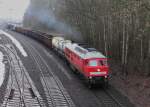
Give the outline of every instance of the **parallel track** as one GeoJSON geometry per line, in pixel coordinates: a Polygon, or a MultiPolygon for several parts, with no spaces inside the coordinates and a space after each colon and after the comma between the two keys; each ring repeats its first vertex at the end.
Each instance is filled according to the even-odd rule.
{"type": "Polygon", "coordinates": [[[99,90],[94,90],[93,94],[94,92],[94,94],[99,100],[102,104],[102,107],[125,107],[121,104],[120,103],[120,102],[115,99],[111,94],[107,92],[107,89],[105,89],[101,88],[100,92],[99,90]]]}
{"type": "Polygon", "coordinates": [[[44,59],[43,58],[33,46],[28,42],[28,44],[25,40],[21,40],[24,41],[21,43],[27,43],[25,44],[24,45],[30,54],[32,58],[36,63],[37,66],[40,71],[42,84],[43,84],[45,92],[48,102],[49,107],[75,107],[75,105],[72,100],[71,98],[64,87],[63,86],[59,79],[58,78],[51,70],[44,59]]]}
{"type": "Polygon", "coordinates": [[[0,46],[4,48],[7,53],[7,58],[10,60],[8,60],[11,66],[10,72],[11,74],[9,78],[9,82],[8,82],[6,94],[3,102],[2,107],[45,107],[45,106],[42,99],[37,93],[37,91],[33,85],[32,81],[30,79],[28,74],[25,70],[22,63],[17,55],[17,53],[14,48],[13,45],[7,45],[7,46],[5,45],[11,42],[6,39],[4,40],[6,44],[3,43],[3,46],[0,46]],[[7,47],[10,46],[12,47],[7,47]]]}

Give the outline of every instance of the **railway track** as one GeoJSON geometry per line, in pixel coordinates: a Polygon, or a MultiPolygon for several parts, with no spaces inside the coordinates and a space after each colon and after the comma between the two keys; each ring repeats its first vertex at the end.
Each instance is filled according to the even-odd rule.
{"type": "Polygon", "coordinates": [[[39,73],[41,74],[41,78],[40,78],[43,85],[44,89],[47,99],[49,107],[75,107],[75,105],[72,100],[71,98],[64,87],[63,86],[61,82],[58,78],[51,70],[44,59],[43,58],[33,46],[28,42],[28,44],[25,40],[21,40],[24,41],[21,43],[25,43],[24,45],[28,51],[35,63],[36,63],[37,67],[40,71],[39,73]]]}
{"type": "Polygon", "coordinates": [[[101,87],[99,91],[99,87],[98,90],[96,89],[93,90],[94,95],[98,98],[102,105],[100,106],[105,107],[134,107],[134,105],[128,102],[130,102],[125,96],[119,95],[121,94],[117,92],[119,91],[117,91],[110,85],[109,84],[109,88],[101,87]]]}
{"type": "Polygon", "coordinates": [[[110,86],[109,89],[104,89],[105,93],[111,97],[120,107],[136,107],[131,103],[130,103],[129,99],[126,97],[122,95],[121,96],[121,92],[120,94],[113,86],[110,86]]]}
{"type": "Polygon", "coordinates": [[[99,92],[99,90],[94,90],[94,93],[97,98],[98,98],[102,105],[100,106],[105,107],[124,107],[126,106],[121,105],[119,101],[118,101],[111,95],[107,92],[105,91],[107,90],[102,88],[99,92]]]}
{"type": "Polygon", "coordinates": [[[7,52],[8,63],[9,61],[10,67],[10,73],[8,83],[7,85],[5,97],[2,105],[0,106],[5,107],[45,107],[45,106],[42,99],[34,85],[34,84],[31,79],[29,75],[23,65],[20,59],[17,55],[17,53],[13,45],[10,45],[10,41],[6,39],[4,39],[3,45],[0,46],[7,52]]]}

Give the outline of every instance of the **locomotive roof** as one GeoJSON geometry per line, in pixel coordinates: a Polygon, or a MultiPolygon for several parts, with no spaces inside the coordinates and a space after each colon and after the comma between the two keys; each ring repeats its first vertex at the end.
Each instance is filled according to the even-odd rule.
{"type": "Polygon", "coordinates": [[[106,58],[103,54],[97,51],[91,51],[93,52],[89,52],[85,55],[85,59],[94,58],[106,58]]]}
{"type": "Polygon", "coordinates": [[[70,44],[72,45],[67,45],[66,47],[78,55],[82,58],[84,59],[97,58],[107,58],[100,52],[99,52],[94,48],[86,48],[86,49],[76,44],[70,44]]]}

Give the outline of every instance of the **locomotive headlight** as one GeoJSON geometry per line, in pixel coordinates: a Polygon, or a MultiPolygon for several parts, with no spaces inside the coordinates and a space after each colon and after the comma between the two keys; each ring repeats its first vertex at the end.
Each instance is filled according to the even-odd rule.
{"type": "Polygon", "coordinates": [[[92,79],[91,75],[89,78],[90,79],[92,79]]]}
{"type": "Polygon", "coordinates": [[[102,70],[98,69],[96,70],[99,72],[102,70]]]}

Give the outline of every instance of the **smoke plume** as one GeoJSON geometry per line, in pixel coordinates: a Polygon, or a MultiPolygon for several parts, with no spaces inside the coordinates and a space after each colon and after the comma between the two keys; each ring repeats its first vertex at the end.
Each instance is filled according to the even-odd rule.
{"type": "Polygon", "coordinates": [[[56,32],[63,33],[67,38],[72,39],[76,41],[83,41],[83,40],[80,33],[78,32],[70,26],[64,22],[62,22],[55,16],[55,12],[49,7],[48,3],[50,3],[49,0],[45,0],[40,2],[37,0],[38,1],[33,1],[31,0],[31,3],[26,12],[24,18],[24,25],[25,27],[29,27],[36,30],[40,30],[46,32],[44,31],[49,32],[53,32],[51,31],[56,32]]]}

